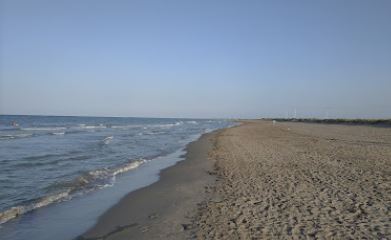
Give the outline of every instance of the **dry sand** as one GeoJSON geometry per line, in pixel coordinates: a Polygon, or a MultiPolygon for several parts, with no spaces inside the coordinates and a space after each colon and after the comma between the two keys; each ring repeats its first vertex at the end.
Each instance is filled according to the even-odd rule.
{"type": "Polygon", "coordinates": [[[213,189],[212,200],[203,202],[194,223],[194,232],[199,239],[391,239],[391,128],[295,123],[277,123],[275,127],[269,122],[247,122],[242,126],[226,130],[217,137],[217,145],[213,152],[217,181],[213,189]]]}
{"type": "Polygon", "coordinates": [[[103,216],[95,227],[83,236],[89,239],[281,239],[391,239],[391,128],[300,123],[278,123],[274,126],[269,121],[246,121],[240,126],[209,134],[189,146],[186,160],[162,172],[160,181],[150,186],[130,194],[103,216]]]}

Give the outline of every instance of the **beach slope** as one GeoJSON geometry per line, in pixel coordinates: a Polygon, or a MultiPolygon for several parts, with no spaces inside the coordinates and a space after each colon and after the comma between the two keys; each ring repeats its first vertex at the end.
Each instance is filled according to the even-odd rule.
{"type": "Polygon", "coordinates": [[[130,194],[101,217],[97,225],[83,236],[87,239],[391,239],[391,128],[286,122],[274,124],[270,121],[244,121],[241,125],[205,135],[199,140],[189,145],[186,160],[163,171],[159,182],[130,194]]]}
{"type": "Polygon", "coordinates": [[[188,230],[191,225],[191,221],[197,209],[197,204],[205,200],[206,196],[205,186],[215,183],[215,178],[208,173],[213,169],[213,165],[212,161],[208,161],[208,154],[212,149],[213,143],[218,131],[211,133],[205,134],[198,140],[189,144],[186,149],[185,161],[178,162],[177,164],[164,170],[160,174],[160,180],[154,184],[130,193],[98,219],[97,225],[78,238],[91,240],[96,239],[114,240],[119,239],[186,239],[190,235],[188,230]]]}
{"type": "Polygon", "coordinates": [[[364,126],[331,125],[302,123],[278,123],[274,125],[269,121],[249,121],[238,127],[225,130],[217,139],[216,148],[213,152],[217,177],[217,181],[211,194],[211,199],[202,205],[194,222],[194,229],[199,239],[391,239],[391,128],[380,128],[364,126]]]}

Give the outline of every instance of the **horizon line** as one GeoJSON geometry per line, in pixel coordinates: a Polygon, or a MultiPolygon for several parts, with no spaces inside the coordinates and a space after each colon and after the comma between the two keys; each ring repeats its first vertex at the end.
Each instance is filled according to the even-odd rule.
{"type": "Polygon", "coordinates": [[[0,116],[27,116],[46,117],[88,117],[92,118],[96,117],[107,118],[147,118],[166,119],[196,119],[201,120],[206,119],[204,120],[217,119],[262,119],[260,118],[229,118],[219,117],[221,118],[215,117],[206,118],[194,117],[158,117],[138,116],[107,116],[87,115],[59,115],[39,114],[6,114],[0,113],[0,116]]]}
{"type": "Polygon", "coordinates": [[[391,120],[391,117],[385,118],[349,118],[341,117],[333,118],[311,117],[277,117],[279,116],[273,117],[260,117],[251,118],[229,117],[212,117],[208,118],[192,117],[161,117],[139,116],[108,116],[86,115],[60,115],[38,114],[6,114],[0,113],[0,116],[24,116],[47,117],[79,117],[96,118],[100,117],[101,118],[143,118],[166,119],[194,119],[203,120],[217,119],[240,120],[274,120],[272,119],[279,120],[341,120],[339,119],[346,120],[391,120]]]}

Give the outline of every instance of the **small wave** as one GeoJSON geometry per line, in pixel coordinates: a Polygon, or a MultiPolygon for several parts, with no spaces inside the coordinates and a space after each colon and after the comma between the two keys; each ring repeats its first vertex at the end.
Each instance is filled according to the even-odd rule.
{"type": "Polygon", "coordinates": [[[65,135],[65,132],[53,132],[50,134],[55,135],[65,135]]]}
{"type": "Polygon", "coordinates": [[[213,131],[214,131],[214,129],[208,128],[207,128],[202,131],[205,133],[209,133],[213,131]]]}
{"type": "Polygon", "coordinates": [[[111,128],[116,129],[125,129],[140,128],[145,126],[143,125],[135,124],[133,125],[117,125],[111,126],[111,128]]]}
{"type": "Polygon", "coordinates": [[[83,174],[74,180],[66,184],[65,186],[70,187],[72,193],[80,191],[85,191],[85,192],[110,185],[112,185],[115,180],[116,175],[129,171],[138,167],[147,161],[143,159],[139,159],[141,160],[136,160],[125,164],[118,167],[100,169],[87,172],[83,174]]]}
{"type": "Polygon", "coordinates": [[[19,127],[11,126],[0,126],[0,131],[11,131],[20,130],[20,128],[19,127]]]}
{"type": "Polygon", "coordinates": [[[21,130],[28,131],[54,131],[65,130],[68,128],[64,127],[30,127],[26,128],[21,128],[21,130]]]}
{"type": "Polygon", "coordinates": [[[185,123],[197,125],[199,123],[196,121],[188,121],[185,123]]]}
{"type": "Polygon", "coordinates": [[[139,167],[139,166],[143,164],[148,160],[141,159],[143,160],[134,161],[123,166],[119,168],[113,172],[113,177],[114,177],[119,174],[126,172],[139,167]]]}
{"type": "Polygon", "coordinates": [[[156,135],[160,134],[160,132],[145,132],[145,135],[156,135]]]}
{"type": "Polygon", "coordinates": [[[83,128],[88,129],[101,129],[108,128],[106,126],[102,125],[96,125],[98,126],[94,125],[88,125],[83,128]]]}
{"type": "Polygon", "coordinates": [[[61,201],[66,199],[69,198],[69,191],[65,191],[60,193],[47,196],[40,199],[34,203],[27,205],[23,206],[19,206],[13,207],[3,212],[0,212],[0,224],[4,223],[14,218],[34,210],[48,205],[52,203],[61,201]]]}
{"type": "Polygon", "coordinates": [[[19,138],[20,136],[20,138],[29,137],[33,136],[33,134],[16,134],[18,135],[14,135],[19,138]]]}
{"type": "Polygon", "coordinates": [[[89,155],[73,156],[69,157],[65,157],[63,158],[64,155],[52,155],[48,154],[48,155],[35,156],[24,158],[23,158],[25,161],[20,162],[12,166],[20,168],[23,167],[36,167],[45,166],[56,165],[60,163],[66,163],[70,161],[80,161],[89,159],[92,157],[89,155]],[[54,157],[54,160],[48,161],[48,159],[54,157]],[[35,161],[38,160],[40,161],[35,161]]]}
{"type": "Polygon", "coordinates": [[[141,159],[130,162],[118,167],[101,169],[88,172],[80,176],[74,180],[65,184],[55,186],[58,187],[62,187],[66,189],[65,191],[59,193],[46,196],[39,199],[28,205],[16,206],[6,210],[0,213],[0,224],[4,223],[12,219],[24,214],[32,211],[38,208],[44,207],[53,203],[72,199],[74,195],[80,194],[91,191],[96,189],[108,187],[113,185],[115,180],[116,176],[123,173],[137,168],[148,160],[141,159]]]}
{"type": "Polygon", "coordinates": [[[60,157],[64,155],[62,154],[44,154],[42,155],[34,155],[21,158],[21,160],[30,161],[38,160],[47,159],[55,157],[60,157]]]}
{"type": "Polygon", "coordinates": [[[90,130],[99,129],[103,129],[107,128],[107,126],[103,124],[95,125],[78,124],[78,125],[70,127],[69,129],[73,131],[74,130],[90,130]]]}
{"type": "Polygon", "coordinates": [[[109,136],[109,137],[104,138],[102,142],[107,145],[108,144],[115,138],[113,136],[109,136]]]}
{"type": "Polygon", "coordinates": [[[0,135],[0,139],[5,139],[3,140],[9,139],[13,139],[16,137],[13,135],[0,135]]]}
{"type": "Polygon", "coordinates": [[[177,126],[179,126],[183,124],[183,121],[177,121],[179,122],[164,124],[160,124],[152,125],[152,127],[165,128],[171,128],[177,126]]]}
{"type": "Polygon", "coordinates": [[[23,138],[30,137],[34,135],[32,134],[16,134],[12,135],[0,135],[0,139],[6,139],[4,140],[8,139],[23,138]]]}
{"type": "Polygon", "coordinates": [[[179,126],[183,124],[183,121],[179,121],[175,123],[174,122],[174,126],[179,126]]]}
{"type": "Polygon", "coordinates": [[[70,128],[70,129],[66,131],[67,136],[69,134],[76,134],[83,133],[86,131],[81,129],[70,128]]]}
{"type": "Polygon", "coordinates": [[[118,129],[127,129],[138,128],[142,128],[145,130],[149,128],[171,128],[175,126],[179,126],[183,124],[185,122],[181,121],[179,121],[174,123],[158,124],[146,124],[140,125],[142,124],[123,125],[117,125],[111,126],[111,128],[118,129]]]}

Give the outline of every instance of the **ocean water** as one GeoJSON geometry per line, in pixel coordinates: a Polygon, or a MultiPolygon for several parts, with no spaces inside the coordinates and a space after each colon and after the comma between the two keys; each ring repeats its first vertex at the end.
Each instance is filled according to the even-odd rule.
{"type": "MultiPolygon", "coordinates": [[[[130,186],[126,179],[137,185],[138,179],[144,178],[144,182],[148,182],[160,169],[176,163],[172,159],[179,157],[186,145],[204,133],[217,129],[232,126],[233,122],[226,120],[175,119],[138,118],[82,117],[16,116],[0,115],[0,233],[5,231],[9,236],[18,236],[11,232],[22,222],[37,229],[33,222],[40,222],[39,215],[34,215],[34,220],[27,220],[29,215],[40,209],[70,205],[82,202],[84,197],[96,197],[100,194],[90,194],[101,191],[120,196],[136,188],[130,186]],[[117,178],[126,175],[121,182],[117,184],[117,178]],[[12,225],[12,229],[6,227],[12,225]]],[[[82,218],[80,210],[77,217],[82,218]]],[[[71,214],[67,219],[73,219],[71,214]]],[[[45,217],[46,212],[41,210],[45,217]]]]}

